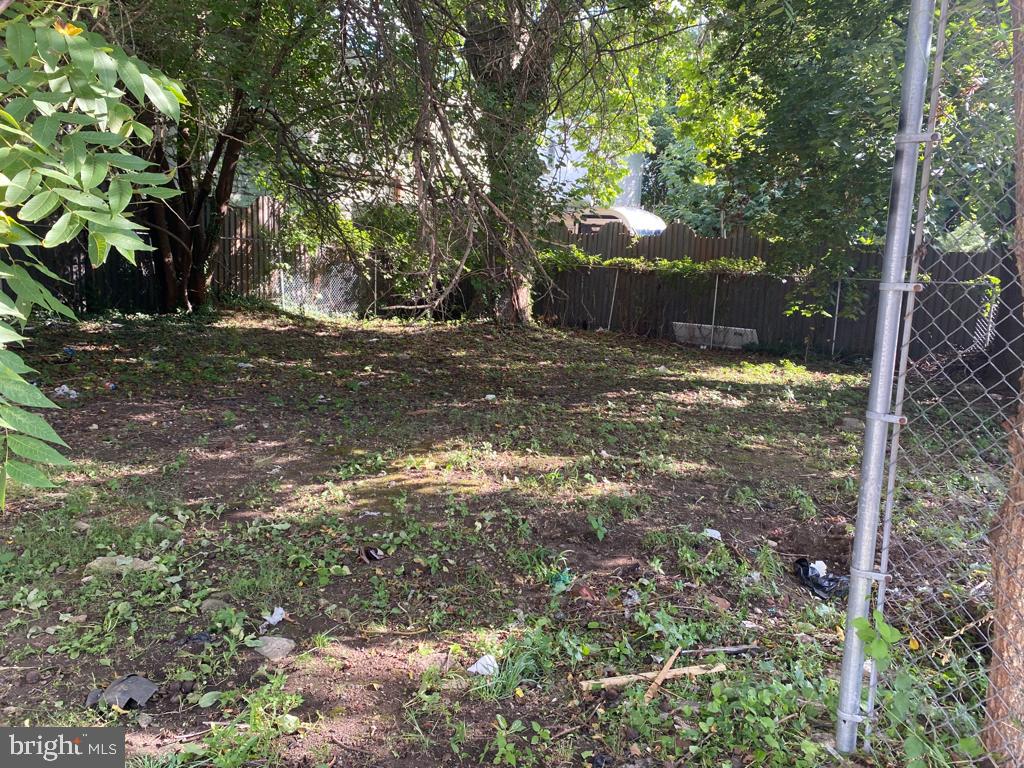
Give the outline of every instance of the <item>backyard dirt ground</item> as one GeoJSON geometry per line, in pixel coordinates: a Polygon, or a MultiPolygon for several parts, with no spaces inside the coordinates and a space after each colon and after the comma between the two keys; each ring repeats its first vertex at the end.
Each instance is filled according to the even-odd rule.
{"type": "Polygon", "coordinates": [[[0,545],[0,719],[11,724],[122,724],[136,765],[426,766],[481,762],[508,765],[666,766],[819,765],[828,761],[844,605],[811,597],[791,574],[793,560],[804,556],[845,574],[855,505],[859,429],[867,378],[860,368],[809,365],[750,353],[714,353],[606,333],[391,322],[324,322],[259,311],[232,311],[186,318],[122,318],[36,328],[27,358],[48,393],[63,384],[76,392],[51,417],[75,465],[57,473],[53,490],[10,492],[0,545]],[[672,680],[646,702],[648,682],[586,693],[580,681],[657,669],[679,647],[677,666],[699,665],[706,674],[672,680]],[[85,707],[89,693],[134,672],[160,687],[142,708],[85,707]],[[296,645],[283,659],[268,662],[254,647],[264,635],[290,638],[296,645]],[[466,669],[488,653],[497,657],[497,675],[468,675],[466,669]],[[108,574],[87,567],[97,556],[119,555],[108,574]],[[280,605],[288,616],[275,624],[262,619],[280,605]],[[740,653],[713,649],[756,645],[740,653]]]}

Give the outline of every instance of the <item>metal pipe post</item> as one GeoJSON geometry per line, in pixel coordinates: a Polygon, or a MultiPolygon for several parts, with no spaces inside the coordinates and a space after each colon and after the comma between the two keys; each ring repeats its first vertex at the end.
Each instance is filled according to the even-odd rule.
{"type": "Polygon", "coordinates": [[[717,311],[717,304],[720,274],[716,274],[713,298],[713,305],[711,323],[711,334],[709,348],[714,349],[714,336],[716,327],[717,311]]]}
{"type": "Polygon", "coordinates": [[[872,585],[876,579],[875,557],[888,428],[894,417],[890,414],[903,293],[908,289],[905,278],[918,163],[919,145],[927,138],[921,133],[935,0],[912,0],[901,92],[901,108],[892,178],[873,360],[861,471],[857,518],[852,555],[849,597],[837,719],[837,749],[848,754],[856,749],[858,725],[861,720],[861,694],[863,683],[864,644],[853,627],[855,620],[866,616],[872,585]]]}

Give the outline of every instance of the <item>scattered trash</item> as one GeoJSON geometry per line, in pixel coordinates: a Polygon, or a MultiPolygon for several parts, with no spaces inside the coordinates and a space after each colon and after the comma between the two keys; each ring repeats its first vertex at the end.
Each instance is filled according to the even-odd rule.
{"type": "Polygon", "coordinates": [[[639,591],[633,587],[627,590],[622,599],[624,607],[633,607],[639,605],[641,598],[639,591]]]}
{"type": "Polygon", "coordinates": [[[489,402],[493,402],[497,400],[497,396],[493,394],[487,394],[484,399],[489,402]]]}
{"type": "Polygon", "coordinates": [[[214,614],[223,609],[231,608],[230,604],[219,598],[211,597],[202,601],[199,607],[200,612],[203,614],[214,614]]]}
{"type": "Polygon", "coordinates": [[[260,638],[253,647],[261,655],[271,661],[277,661],[285,658],[294,650],[296,643],[290,638],[265,636],[260,638]]]}
{"type": "Polygon", "coordinates": [[[664,365],[660,365],[656,370],[657,373],[664,374],[670,374],[671,370],[664,365]]]}
{"type": "Polygon", "coordinates": [[[88,428],[88,430],[93,431],[95,431],[99,429],[99,425],[96,423],[92,423],[88,428]]]}
{"type": "Polygon", "coordinates": [[[752,571],[742,578],[742,582],[744,586],[753,586],[761,583],[762,579],[762,574],[758,571],[752,571]]]}
{"type": "Polygon", "coordinates": [[[76,351],[73,347],[67,346],[62,349],[62,353],[68,358],[72,358],[76,355],[76,351]]]}
{"type": "Polygon", "coordinates": [[[483,676],[493,676],[497,674],[499,669],[497,660],[495,656],[491,654],[486,654],[478,659],[474,664],[467,669],[468,674],[483,676]]]}
{"type": "Polygon", "coordinates": [[[801,583],[806,587],[817,597],[824,600],[834,597],[844,597],[848,593],[849,585],[849,576],[843,576],[829,575],[825,565],[821,560],[811,563],[805,558],[800,558],[794,562],[794,572],[801,583]]]}
{"type": "Polygon", "coordinates": [[[722,535],[720,531],[716,529],[710,528],[705,528],[702,533],[705,537],[718,541],[722,541],[722,535]]]}
{"type": "Polygon", "coordinates": [[[262,617],[265,621],[267,625],[275,626],[286,618],[287,614],[283,608],[277,605],[271,613],[262,615],[262,617]]]}
{"type": "Polygon", "coordinates": [[[581,581],[576,581],[569,590],[569,595],[575,599],[590,603],[595,603],[599,602],[599,598],[590,587],[581,581]]]}
{"type": "Polygon", "coordinates": [[[76,399],[79,397],[78,391],[63,384],[54,389],[53,392],[54,396],[59,398],[76,399]]]}
{"type": "Polygon", "coordinates": [[[381,512],[374,510],[366,510],[360,514],[360,518],[371,518],[380,516],[381,512]]]}
{"type": "Polygon", "coordinates": [[[240,369],[251,369],[256,368],[254,364],[246,362],[239,362],[236,367],[240,369]]]}
{"type": "Polygon", "coordinates": [[[131,556],[100,556],[89,562],[85,567],[86,572],[123,575],[129,572],[142,572],[158,570],[160,566],[156,560],[144,560],[140,558],[131,556]]]}
{"type": "Polygon", "coordinates": [[[103,387],[109,391],[113,391],[117,389],[117,384],[114,382],[106,382],[103,387]]]}
{"type": "Polygon", "coordinates": [[[385,553],[380,549],[376,547],[364,547],[360,550],[359,555],[361,560],[366,563],[383,560],[385,557],[385,553]]]}
{"type": "Polygon", "coordinates": [[[573,581],[573,577],[569,568],[565,568],[550,577],[549,582],[553,592],[556,595],[566,591],[571,587],[573,581]]]}
{"type": "Polygon", "coordinates": [[[123,709],[128,709],[134,707],[142,708],[158,689],[158,686],[146,678],[136,674],[131,674],[120,679],[111,684],[102,694],[98,700],[111,706],[117,706],[123,709]]]}
{"type": "Polygon", "coordinates": [[[200,631],[187,636],[178,641],[178,645],[183,646],[203,646],[214,642],[216,637],[207,631],[200,631]]]}

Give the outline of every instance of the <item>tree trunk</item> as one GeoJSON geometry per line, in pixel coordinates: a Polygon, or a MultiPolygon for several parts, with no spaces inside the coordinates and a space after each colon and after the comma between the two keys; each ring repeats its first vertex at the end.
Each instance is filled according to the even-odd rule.
{"type": "MultiPolygon", "coordinates": [[[[1000,510],[991,536],[994,602],[992,656],[984,737],[985,746],[994,755],[1003,756],[1006,766],[1024,766],[1024,377],[1017,412],[1009,421],[1009,444],[1012,466],[1008,495],[1000,510]]],[[[1011,0],[1013,43],[1015,144],[1014,156],[1015,192],[1015,210],[1013,244],[1018,280],[1024,282],[1024,179],[1024,0],[1011,0]]]]}

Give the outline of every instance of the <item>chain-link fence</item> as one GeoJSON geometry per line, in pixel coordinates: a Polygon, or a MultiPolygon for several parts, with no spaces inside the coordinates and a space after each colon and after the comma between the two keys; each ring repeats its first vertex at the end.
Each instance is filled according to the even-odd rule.
{"type": "Polygon", "coordinates": [[[275,302],[288,311],[328,316],[359,315],[375,309],[376,286],[358,273],[354,264],[329,249],[319,248],[304,251],[295,258],[292,263],[280,266],[275,272],[272,288],[275,302]]]}
{"type": "Polygon", "coordinates": [[[1023,0],[912,0],[899,132],[882,281],[854,548],[837,739],[841,752],[865,745],[886,765],[933,766],[989,764],[1024,766],[1024,490],[1006,495],[1024,463],[1012,448],[1020,434],[1021,370],[1024,365],[1024,310],[1018,266],[1021,227],[1014,237],[1015,212],[1021,195],[1020,114],[1016,120],[1012,5],[1023,0]]]}

